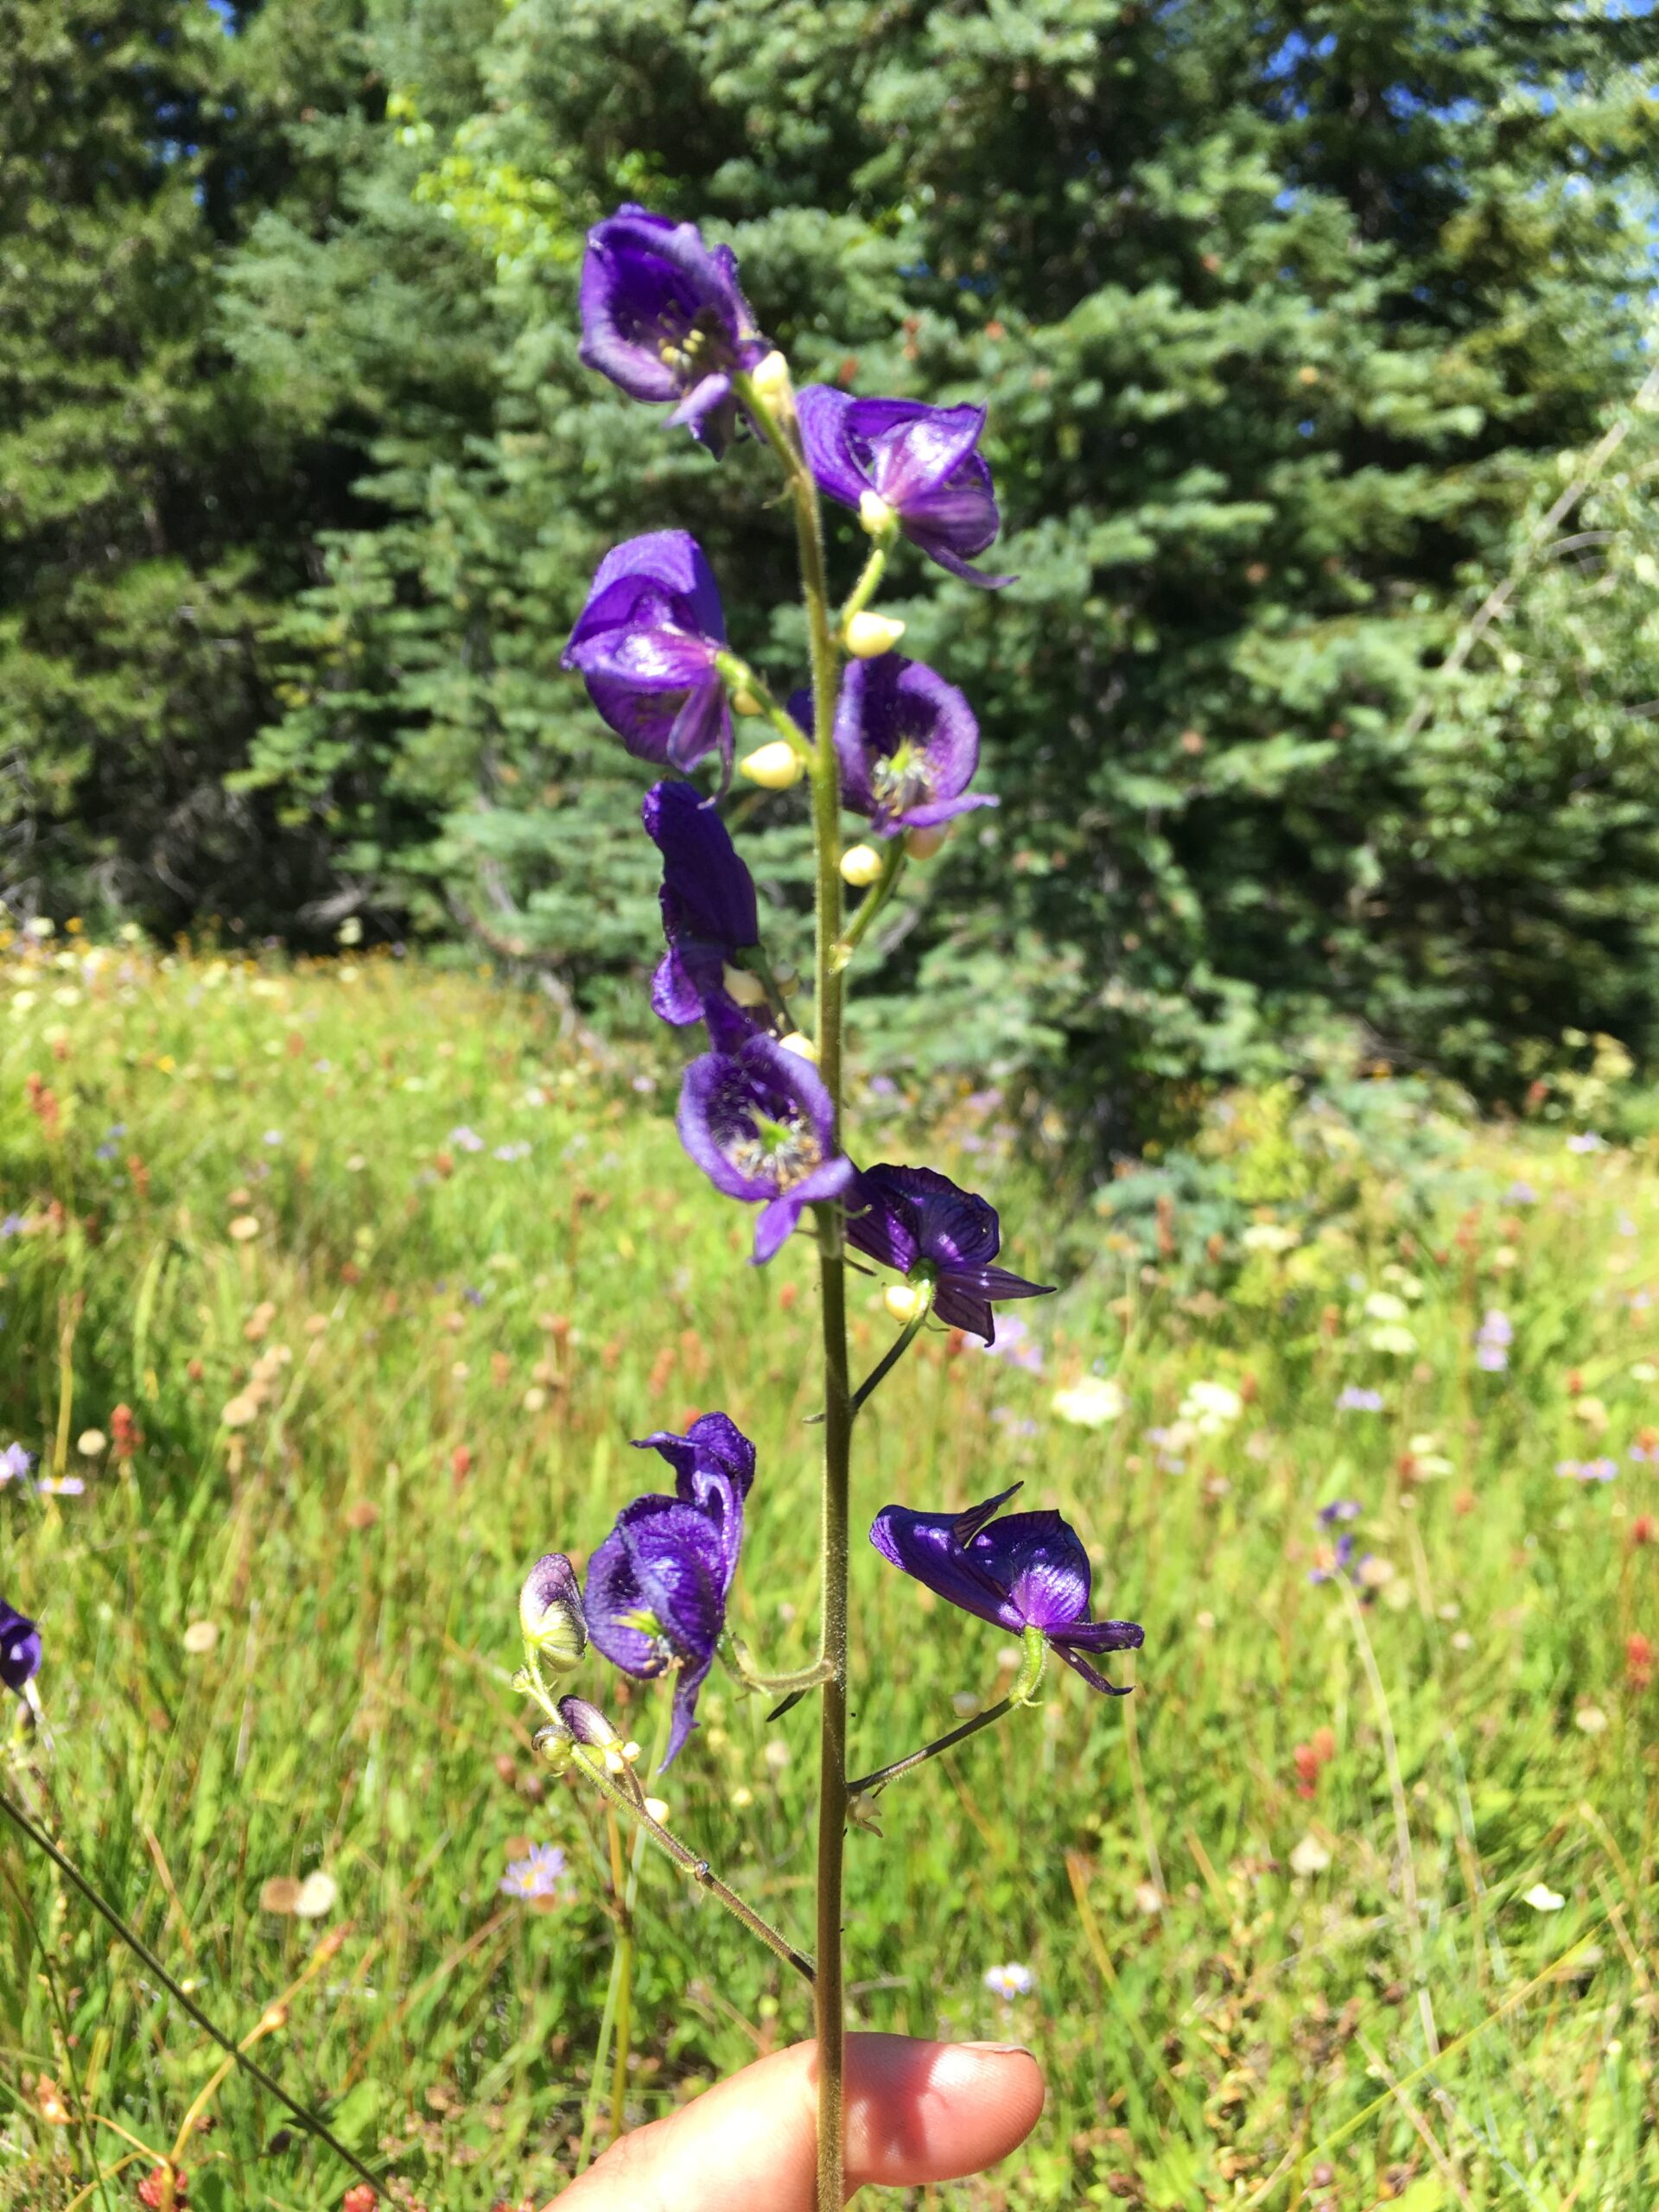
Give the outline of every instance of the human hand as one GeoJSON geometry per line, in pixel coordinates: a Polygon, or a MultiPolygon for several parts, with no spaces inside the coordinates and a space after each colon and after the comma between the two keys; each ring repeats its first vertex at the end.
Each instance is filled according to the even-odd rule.
{"type": "MultiPolygon", "coordinates": [[[[816,2159],[817,2045],[804,2041],[754,2063],[672,2115],[623,2137],[556,2202],[560,2212],[813,2212],[816,2159]]],[[[994,2166],[1025,2139],[1043,2109],[1044,2083],[1034,2058],[1017,2046],[982,2044],[946,2044],[887,2035],[857,2034],[847,2038],[847,2178],[849,2194],[866,2183],[896,2187],[961,2177],[994,2166]]]]}

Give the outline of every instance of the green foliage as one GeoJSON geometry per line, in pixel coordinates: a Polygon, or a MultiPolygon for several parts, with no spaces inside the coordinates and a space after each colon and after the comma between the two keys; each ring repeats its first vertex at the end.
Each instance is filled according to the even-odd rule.
{"type": "MultiPolygon", "coordinates": [[[[635,811],[642,782],[557,660],[594,562],[616,537],[661,524],[694,526],[715,558],[739,645],[785,684],[801,671],[799,618],[774,600],[788,521],[753,512],[753,453],[720,465],[579,366],[574,289],[583,229],[623,195],[702,221],[738,246],[749,291],[802,376],[938,398],[986,397],[1014,584],[996,607],[904,554],[886,600],[974,698],[1001,814],[976,817],[893,907],[864,1039],[918,1071],[1033,1071],[1086,1145],[1159,1128],[1194,1088],[1318,1060],[1334,1021],[1389,1059],[1516,1094],[1570,1026],[1653,1050],[1653,425],[1636,410],[1651,257],[1655,18],[1614,9],[1524,18],[1476,0],[1146,9],[1095,0],[979,6],[527,0],[504,13],[486,0],[270,0],[226,37],[198,0],[149,0],[117,42],[68,38],[60,9],[10,0],[26,67],[0,107],[0,164],[22,247],[0,275],[0,324],[19,425],[0,445],[0,652],[10,756],[9,896],[64,912],[97,890],[159,918],[215,910],[307,933],[358,907],[383,934],[473,932],[553,967],[591,1010],[633,1007],[652,929],[635,811]],[[1541,525],[1608,427],[1630,433],[1557,528],[1541,525]],[[1512,575],[1504,616],[1471,645],[1468,619],[1512,575]]],[[[784,949],[804,906],[798,810],[788,799],[749,810],[784,949]]],[[[836,518],[833,561],[849,577],[857,532],[836,518]]]]}
{"type": "MultiPolygon", "coordinates": [[[[961,1506],[1020,1478],[1087,1535],[1099,1609],[1147,1624],[1128,1709],[1063,1676],[1041,1705],[891,1788],[849,1846],[848,1942],[855,2026],[1030,2042],[1050,2082],[1039,2133],[997,2176],[936,2191],[942,2212],[1262,2203],[1637,2207],[1659,2190],[1648,2104],[1656,1698],[1625,1639],[1659,1634],[1649,1510],[1659,1230],[1651,1149],[1568,1152],[1569,1115],[1541,1128],[1484,1129],[1414,1084],[1351,1079],[1231,1096],[1199,1147],[1224,1250],[1213,1261],[1174,1214],[1063,1217],[994,1096],[968,1092],[931,1123],[926,1156],[996,1193],[1014,1266],[1062,1287],[1024,1313],[1044,1371],[926,1334],[860,1419],[860,1518],[888,1497],[961,1506]],[[1375,1561],[1358,1627],[1338,1587],[1311,1585],[1323,1503],[1344,1496],[1375,1561]],[[1118,1384],[1123,1410],[1091,1429],[1060,1418],[1056,1393],[1087,1377],[1118,1384]],[[1474,1332],[1494,1305],[1513,1322],[1507,1373],[1476,1367],[1474,1332]],[[1010,1959],[1032,1967],[1034,1994],[1004,2005],[982,1977],[1010,1959]],[[1615,1457],[1608,1485],[1562,1480],[1557,1459],[1615,1457]],[[1382,1412],[1336,1409],[1348,1384],[1378,1391],[1382,1412]],[[1443,2056],[1427,2062],[1420,1973],[1443,2056]]],[[[310,1967],[261,2059],[423,2202],[460,2212],[550,2196],[569,2171],[611,1950],[605,1831],[580,1793],[540,1783],[512,1687],[519,1578],[543,1548],[592,1548],[639,1477],[625,1439],[723,1403],[760,1447],[734,1618],[763,1666],[809,1656],[816,1597],[810,1250],[751,1270],[742,1210],[714,1205],[653,1096],[566,1048],[544,1004],[385,957],[306,967],[49,946],[0,967],[0,1436],[50,1457],[61,1428],[80,1497],[0,1487],[0,1592],[41,1618],[52,1751],[0,1745],[0,1769],[221,2024],[240,2033],[310,1967]],[[565,1847],[576,1899],[542,1916],[497,1892],[523,1839],[565,1847]],[[296,1919],[265,1888],[326,1872],[339,1887],[332,1912],[296,1919]]],[[[0,1840],[0,2203],[52,2212],[95,2180],[80,2106],[164,2148],[219,2057],[10,1830],[0,1840]],[[70,2126],[41,2112],[43,2074],[63,2094],[70,2126]]],[[[653,1858],[641,1888],[632,2126],[809,2025],[794,1980],[653,1858]]],[[[792,1936],[810,1916],[812,1713],[773,1726],[721,1676],[664,1789],[674,1825],[792,1936]]],[[[874,1764],[936,1734],[1011,1678],[1001,1632],[931,1601],[861,1545],[854,1745],[874,1764]]],[[[234,2076],[186,2157],[192,2207],[337,2208],[348,2178],[234,2076]]],[[[913,1103],[854,1084],[852,1142],[867,1157],[906,1147],[913,1103]]],[[[594,1662],[579,1683],[650,1741],[658,1694],[594,1662]]],[[[872,1281],[853,1292],[855,1357],[868,1370],[894,1329],[872,1281]]],[[[111,2204],[134,2201],[125,2143],[97,2131],[111,2204]]],[[[1605,1104],[1618,1065],[1580,1072],[1549,1105],[1605,1104]]]]}

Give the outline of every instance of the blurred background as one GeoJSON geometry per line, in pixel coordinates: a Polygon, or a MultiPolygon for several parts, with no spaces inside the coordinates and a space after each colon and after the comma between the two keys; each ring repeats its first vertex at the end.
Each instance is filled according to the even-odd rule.
{"type": "MultiPolygon", "coordinates": [[[[575,286],[585,228],[623,197],[698,220],[737,247],[748,293],[803,381],[988,404],[1011,589],[983,597],[910,559],[887,599],[976,702],[1001,813],[975,822],[894,915],[860,1025],[889,1064],[1031,1075],[1099,1141],[1154,1133],[1187,1087],[1298,1066],[1339,1027],[1373,1056],[1513,1098],[1561,1055],[1563,1029],[1612,1032],[1644,1060],[1654,1020],[1659,551],[1651,489],[1659,431],[1649,404],[1659,33],[1646,10],[1362,0],[1317,7],[755,0],[3,0],[10,86],[0,103],[0,896],[12,913],[328,948],[338,937],[473,944],[541,971],[587,1014],[630,1021],[655,915],[636,804],[644,783],[556,660],[596,557],[618,536],[672,522],[695,527],[716,560],[739,645],[791,681],[802,665],[799,618],[774,599],[789,541],[752,448],[721,466],[577,364],[575,286]]],[[[798,807],[757,814],[775,934],[805,902],[798,807]]]]}

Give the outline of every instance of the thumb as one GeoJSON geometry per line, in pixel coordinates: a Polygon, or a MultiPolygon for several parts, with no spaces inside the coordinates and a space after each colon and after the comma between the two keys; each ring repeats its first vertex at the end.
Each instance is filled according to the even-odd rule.
{"type": "MultiPolygon", "coordinates": [[[[817,2045],[806,2042],[774,2054],[716,2086],[679,2113],[624,2137],[556,2202],[572,2212],[813,2212],[816,2166],[817,2045]]],[[[976,2173],[1001,2161],[1027,2136],[1042,2110],[1045,2087],[1032,2055],[1013,2045],[942,2044],[865,2033],[847,2038],[847,2181],[849,2193],[866,2183],[900,2187],[976,2173]]]]}

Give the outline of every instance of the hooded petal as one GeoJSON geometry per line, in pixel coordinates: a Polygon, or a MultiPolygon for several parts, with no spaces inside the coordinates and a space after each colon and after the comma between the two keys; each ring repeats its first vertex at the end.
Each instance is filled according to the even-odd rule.
{"type": "Polygon", "coordinates": [[[1018,580],[1014,574],[991,575],[976,569],[957,553],[943,535],[919,524],[906,529],[903,533],[931,560],[960,579],[980,588],[1001,589],[1018,580]]]}
{"type": "Polygon", "coordinates": [[[990,472],[974,452],[986,421],[984,408],[970,405],[935,409],[917,403],[867,402],[855,404],[850,427],[855,437],[868,441],[871,449],[869,476],[875,490],[903,516],[941,493],[947,483],[962,475],[983,487],[982,498],[990,499],[990,472]],[[906,407],[906,416],[892,420],[892,410],[906,407]]]}
{"type": "Polygon", "coordinates": [[[579,357],[637,398],[658,402],[672,399],[728,368],[756,332],[752,313],[738,286],[736,264],[728,248],[708,246],[693,224],[675,222],[632,204],[626,204],[589,232],[581,285],[582,342],[579,357]]]}
{"type": "Polygon", "coordinates": [[[613,1664],[635,1678],[652,1679],[664,1672],[671,1658],[663,1637],[641,1624],[650,1611],[636,1557],[618,1525],[596,1549],[588,1566],[585,1606],[589,1641],[613,1664]]]}
{"type": "Polygon", "coordinates": [[[805,460],[821,491],[840,502],[856,509],[864,491],[872,487],[868,474],[855,453],[849,436],[849,420],[855,403],[849,395],[826,385],[804,386],[797,395],[797,409],[805,460]]]}
{"type": "Polygon", "coordinates": [[[721,1553],[723,1591],[728,1591],[738,1565],[742,1539],[744,1502],[754,1478],[755,1446],[724,1413],[702,1414],[683,1436],[661,1430],[635,1442],[635,1448],[656,1450],[675,1470],[677,1497],[704,1513],[715,1534],[721,1553]]]}
{"type": "Polygon", "coordinates": [[[639,618],[640,603],[652,594],[664,604],[656,620],[671,620],[721,645],[726,639],[723,610],[714,572],[696,537],[683,530],[667,530],[639,535],[609,550],[595,573],[587,601],[567,647],[564,664],[569,666],[569,651],[599,632],[620,626],[639,618]]]}
{"type": "Polygon", "coordinates": [[[918,824],[919,811],[960,799],[978,766],[978,725],[964,695],[931,669],[895,652],[850,664],[843,675],[833,730],[848,807],[867,813],[879,831],[918,824]]]}
{"type": "Polygon", "coordinates": [[[957,1534],[961,1516],[916,1512],[893,1503],[879,1512],[869,1532],[872,1543],[888,1561],[953,1605],[1017,1634],[1026,1624],[1004,1592],[963,1546],[957,1534]]]}
{"type": "Polygon", "coordinates": [[[967,1547],[970,1557],[1006,1594],[1022,1623],[1051,1635],[1064,1631],[1087,1616],[1091,1574],[1085,1549],[1073,1530],[1056,1510],[1045,1510],[1008,1516],[983,1528],[967,1547]]]}
{"type": "Polygon", "coordinates": [[[658,783],[647,792],[642,805],[643,823],[663,855],[664,920],[671,936],[705,940],[734,952],[756,945],[760,937],[756,892],[750,872],[738,854],[721,815],[688,784],[658,783]]]}

